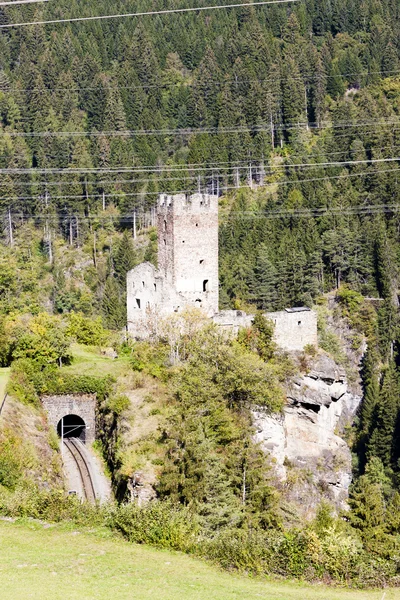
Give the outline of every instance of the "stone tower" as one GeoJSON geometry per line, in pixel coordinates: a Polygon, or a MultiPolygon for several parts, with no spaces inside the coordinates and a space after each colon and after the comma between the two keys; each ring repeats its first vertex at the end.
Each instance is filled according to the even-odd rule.
{"type": "Polygon", "coordinates": [[[218,196],[195,194],[190,196],[183,194],[171,196],[164,194],[159,197],[157,216],[158,236],[158,268],[160,273],[165,279],[187,303],[202,308],[210,317],[218,311],[218,196]]]}
{"type": "Polygon", "coordinates": [[[202,309],[207,316],[211,317],[218,312],[218,197],[213,195],[195,194],[190,196],[185,194],[171,195],[164,194],[159,197],[157,212],[158,242],[158,270],[150,263],[142,263],[127,273],[127,320],[128,332],[135,337],[146,337],[146,327],[153,315],[164,317],[181,311],[190,305],[202,309]]]}

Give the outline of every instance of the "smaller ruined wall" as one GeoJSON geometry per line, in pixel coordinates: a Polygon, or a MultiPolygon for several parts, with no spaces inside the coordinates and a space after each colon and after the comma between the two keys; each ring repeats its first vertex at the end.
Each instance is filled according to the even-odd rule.
{"type": "Polygon", "coordinates": [[[310,309],[305,307],[300,308],[286,309],[282,311],[264,314],[266,317],[272,320],[275,326],[274,339],[278,346],[287,351],[302,351],[306,345],[312,345],[318,348],[317,321],[317,316],[315,312],[310,309]]]}
{"type": "Polygon", "coordinates": [[[129,335],[141,339],[149,337],[151,331],[156,328],[156,320],[180,311],[186,306],[185,299],[178,294],[173,287],[155,267],[152,263],[147,262],[139,265],[127,273],[127,325],[129,335]]]}
{"type": "Polygon", "coordinates": [[[239,329],[249,327],[252,325],[253,319],[253,315],[247,315],[244,311],[238,310],[222,310],[214,315],[212,319],[215,324],[220,328],[227,331],[235,337],[238,333],[239,329]]]}
{"type": "Polygon", "coordinates": [[[85,437],[87,443],[91,443],[95,441],[96,426],[95,422],[96,406],[96,394],[66,394],[64,395],[50,395],[42,396],[41,400],[42,404],[48,415],[49,422],[56,429],[61,418],[71,414],[81,417],[85,423],[86,428],[85,437]]]}

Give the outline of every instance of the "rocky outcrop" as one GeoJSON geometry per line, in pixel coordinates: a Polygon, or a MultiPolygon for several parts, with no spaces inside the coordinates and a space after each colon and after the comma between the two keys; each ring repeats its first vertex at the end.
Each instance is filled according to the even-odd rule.
{"type": "Polygon", "coordinates": [[[345,508],[351,476],[351,454],[347,444],[340,435],[352,421],[361,399],[359,395],[350,390],[345,373],[327,354],[320,354],[307,374],[293,379],[287,391],[287,403],[282,413],[278,415],[269,415],[260,407],[253,411],[255,438],[264,450],[270,453],[274,460],[277,474],[286,492],[288,499],[296,502],[303,514],[312,515],[323,496],[333,502],[337,508],[345,508]]]}

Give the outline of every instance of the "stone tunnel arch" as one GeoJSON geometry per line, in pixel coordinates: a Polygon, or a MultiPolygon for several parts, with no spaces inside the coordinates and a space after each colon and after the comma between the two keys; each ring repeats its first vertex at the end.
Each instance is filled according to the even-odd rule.
{"type": "Polygon", "coordinates": [[[72,423],[71,417],[75,417],[77,424],[83,425],[84,429],[80,432],[84,434],[84,441],[90,444],[95,440],[96,426],[96,394],[67,394],[63,395],[46,395],[41,398],[42,404],[48,415],[48,421],[60,435],[61,432],[59,428],[62,417],[66,419],[72,423]]]}
{"type": "Polygon", "coordinates": [[[58,423],[57,428],[57,433],[59,437],[68,438],[79,438],[82,442],[86,442],[86,426],[85,422],[82,418],[77,415],[69,414],[62,417],[58,423]]]}

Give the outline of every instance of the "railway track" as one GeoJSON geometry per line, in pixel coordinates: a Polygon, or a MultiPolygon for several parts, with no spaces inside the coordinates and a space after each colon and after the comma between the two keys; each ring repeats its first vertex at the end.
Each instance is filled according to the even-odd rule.
{"type": "Polygon", "coordinates": [[[65,446],[68,450],[77,466],[81,479],[85,497],[86,500],[93,503],[96,501],[96,494],[94,485],[90,471],[85,457],[80,446],[81,446],[81,442],[77,439],[73,438],[64,438],[64,442],[65,446]]]}

